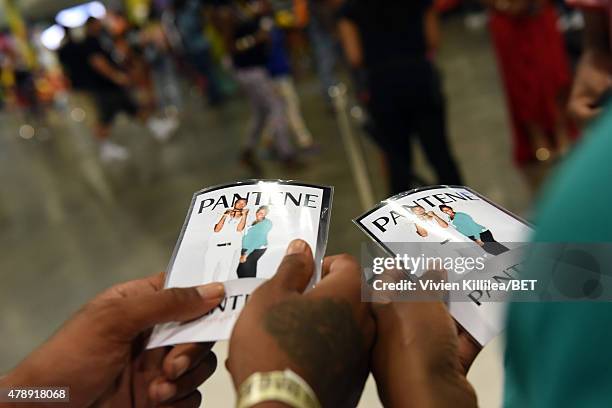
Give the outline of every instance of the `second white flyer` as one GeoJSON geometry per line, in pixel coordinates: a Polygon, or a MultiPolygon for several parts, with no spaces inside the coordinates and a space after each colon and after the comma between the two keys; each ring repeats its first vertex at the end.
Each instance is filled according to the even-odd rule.
{"type": "MultiPolygon", "coordinates": [[[[520,265],[524,260],[524,253],[532,228],[528,223],[469,188],[460,186],[431,186],[414,190],[389,198],[355,220],[356,224],[391,256],[405,256],[414,261],[411,273],[418,277],[430,269],[429,261],[433,260],[434,269],[447,269],[449,282],[494,281],[520,279],[520,265]],[[464,265],[465,260],[476,260],[469,269],[464,265]],[[451,268],[439,261],[445,260],[453,264],[451,268]]],[[[504,326],[505,302],[494,296],[491,291],[477,287],[467,289],[450,294],[449,311],[455,319],[475,340],[484,345],[501,332],[504,326]]]]}

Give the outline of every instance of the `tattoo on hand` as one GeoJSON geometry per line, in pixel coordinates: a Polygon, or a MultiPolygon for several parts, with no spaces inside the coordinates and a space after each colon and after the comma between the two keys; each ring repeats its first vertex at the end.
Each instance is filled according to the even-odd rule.
{"type": "Polygon", "coordinates": [[[359,369],[365,342],[361,331],[348,302],[331,299],[291,299],[272,307],[266,315],[264,324],[266,329],[277,341],[280,347],[289,357],[296,364],[303,369],[314,387],[327,394],[340,385],[338,379],[349,377],[354,371],[359,369]]]}

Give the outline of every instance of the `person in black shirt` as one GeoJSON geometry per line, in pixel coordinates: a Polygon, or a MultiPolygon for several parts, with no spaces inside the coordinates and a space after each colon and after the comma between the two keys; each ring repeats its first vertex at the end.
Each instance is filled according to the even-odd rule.
{"type": "Polygon", "coordinates": [[[90,94],[93,99],[97,112],[97,123],[94,131],[97,139],[100,143],[100,152],[102,160],[109,160],[126,159],[129,155],[127,150],[123,147],[108,141],[112,123],[117,114],[121,111],[135,117],[138,113],[138,108],[131,98],[126,88],[130,83],[130,79],[123,69],[113,59],[111,54],[102,45],[100,40],[103,28],[100,20],[90,17],[86,23],[86,38],[78,47],[78,52],[81,62],[72,72],[78,70],[82,81],[80,85],[84,91],[90,94]]]}
{"type": "Polygon", "coordinates": [[[231,53],[237,79],[251,102],[253,115],[253,123],[241,155],[241,161],[255,172],[259,172],[259,166],[254,157],[254,152],[260,140],[265,127],[269,123],[275,142],[276,150],[282,162],[290,165],[294,163],[295,157],[295,151],[290,140],[290,129],[283,99],[277,92],[267,70],[269,33],[274,23],[272,19],[266,16],[269,8],[268,2],[261,0],[239,0],[230,5],[219,7],[223,22],[221,27],[227,48],[231,53]]]}
{"type": "Polygon", "coordinates": [[[429,163],[433,168],[440,184],[462,184],[460,174],[448,144],[445,111],[445,101],[441,89],[439,76],[430,56],[438,44],[437,18],[431,0],[396,1],[388,0],[349,0],[339,9],[338,32],[347,58],[352,67],[366,69],[369,91],[369,110],[375,123],[377,142],[385,154],[388,165],[392,192],[399,193],[415,187],[412,166],[411,135],[415,135],[420,142],[429,163]]]}
{"type": "Polygon", "coordinates": [[[57,52],[59,61],[62,67],[64,74],[69,78],[72,88],[76,90],[80,90],[84,88],[86,79],[81,68],[82,62],[82,56],[80,44],[74,40],[71,29],[67,27],[63,27],[65,34],[64,40],[57,52]]]}
{"type": "MultiPolygon", "coordinates": [[[[100,144],[100,158],[105,161],[124,160],[130,156],[126,148],[114,143],[109,140],[112,123],[119,113],[125,113],[146,125],[156,139],[166,142],[178,124],[170,119],[159,119],[151,116],[151,112],[137,105],[130,94],[131,88],[135,88],[134,78],[139,78],[134,68],[131,76],[128,70],[130,58],[125,57],[133,50],[125,42],[119,42],[120,38],[109,39],[103,44],[104,35],[101,21],[92,17],[86,21],[86,37],[83,42],[76,44],[69,40],[60,51],[59,55],[67,74],[73,82],[74,87],[90,95],[93,100],[97,113],[97,122],[94,129],[95,135],[100,144]],[[123,43],[123,53],[119,51],[117,45],[123,43]]],[[[132,69],[136,64],[132,58],[132,69]]]]}

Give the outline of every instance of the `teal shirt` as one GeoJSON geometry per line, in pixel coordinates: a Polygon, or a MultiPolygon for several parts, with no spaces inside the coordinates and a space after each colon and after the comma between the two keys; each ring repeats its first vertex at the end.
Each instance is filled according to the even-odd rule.
{"type": "MultiPolygon", "coordinates": [[[[506,407],[532,407],[543,408],[572,407],[589,408],[612,407],[612,303],[517,303],[510,305],[507,323],[505,392],[504,401],[506,407]]],[[[612,165],[610,159],[612,152],[612,104],[605,111],[582,137],[583,141],[572,153],[547,189],[537,211],[534,242],[612,242],[612,225],[609,214],[612,203],[612,165]]],[[[538,271],[527,268],[527,278],[538,278],[538,271]]]]}
{"type": "Polygon", "coordinates": [[[245,254],[247,256],[255,250],[268,245],[267,236],[272,227],[272,222],[266,218],[256,224],[251,226],[243,238],[242,245],[243,250],[246,250],[245,254]]]}
{"type": "Polygon", "coordinates": [[[454,218],[450,220],[451,225],[455,228],[462,234],[468,237],[473,236],[478,240],[480,239],[480,233],[486,231],[486,228],[479,224],[475,222],[471,216],[465,213],[459,212],[455,212],[454,218]]]}

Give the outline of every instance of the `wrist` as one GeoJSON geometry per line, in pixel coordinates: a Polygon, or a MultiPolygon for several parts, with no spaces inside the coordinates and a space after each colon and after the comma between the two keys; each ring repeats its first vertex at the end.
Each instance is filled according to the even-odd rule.
{"type": "Polygon", "coordinates": [[[290,369],[286,369],[281,371],[256,372],[252,374],[243,381],[238,388],[237,408],[280,408],[284,407],[297,408],[322,408],[315,393],[308,383],[300,376],[290,369]]]}
{"type": "MultiPolygon", "coordinates": [[[[472,388],[466,379],[459,361],[456,344],[452,337],[444,336],[439,327],[428,319],[421,319],[408,323],[403,321],[403,315],[399,315],[396,319],[381,322],[381,330],[393,334],[374,349],[374,374],[384,406],[453,406],[468,407],[475,406],[476,397],[472,388]],[[415,332],[423,335],[415,336],[415,332]]],[[[413,306],[418,310],[418,302],[413,306]]]]}
{"type": "Polygon", "coordinates": [[[477,407],[476,394],[460,369],[459,362],[448,357],[450,353],[446,353],[446,348],[441,344],[418,346],[413,344],[411,351],[403,349],[404,358],[398,358],[393,361],[393,367],[387,375],[386,406],[442,406],[477,407]],[[427,350],[428,347],[438,348],[445,351],[443,354],[434,350],[427,350]]]}
{"type": "Polygon", "coordinates": [[[451,406],[465,408],[475,408],[478,406],[476,394],[472,386],[464,377],[454,376],[446,376],[444,377],[424,377],[422,382],[413,382],[414,388],[411,387],[411,392],[407,393],[405,389],[400,394],[396,391],[391,402],[390,406],[411,406],[420,407],[451,406]]]}
{"type": "Polygon", "coordinates": [[[420,407],[448,406],[463,407],[477,407],[477,400],[475,392],[467,379],[456,370],[450,369],[445,373],[436,370],[432,370],[423,365],[416,364],[405,366],[386,375],[386,381],[378,384],[379,394],[384,406],[397,407],[411,406],[420,407]],[[401,375],[393,374],[401,371],[401,375]]]}

